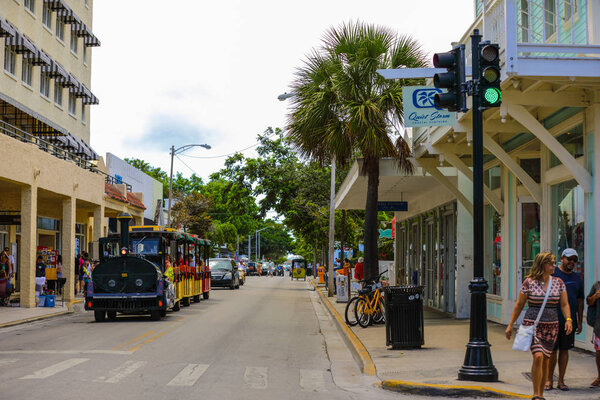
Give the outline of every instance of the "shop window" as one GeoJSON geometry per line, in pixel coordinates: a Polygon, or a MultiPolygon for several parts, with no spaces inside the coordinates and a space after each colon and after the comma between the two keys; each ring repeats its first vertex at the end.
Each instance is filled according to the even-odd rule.
{"type": "Polygon", "coordinates": [[[485,210],[485,244],[484,251],[485,273],[485,278],[489,286],[489,293],[500,296],[501,294],[501,217],[492,206],[488,205],[485,210]]]}
{"type": "Polygon", "coordinates": [[[38,217],[37,222],[37,228],[40,229],[48,230],[53,231],[60,231],[60,220],[44,217],[38,217]]]}
{"type": "Polygon", "coordinates": [[[16,59],[17,55],[15,51],[10,47],[9,46],[5,46],[4,68],[6,72],[11,73],[9,74],[15,75],[16,71],[16,59]]]}
{"type": "Polygon", "coordinates": [[[35,0],[24,0],[24,7],[32,13],[36,12],[35,11],[35,0]]]}
{"type": "MultiPolygon", "coordinates": [[[[562,144],[569,153],[576,158],[580,157],[584,155],[584,145],[583,124],[580,124],[566,132],[557,136],[556,138],[558,142],[562,144]]],[[[552,152],[550,162],[551,167],[559,166],[562,163],[560,161],[552,152]]]]}
{"type": "Polygon", "coordinates": [[[30,60],[31,59],[26,58],[22,58],[22,80],[26,85],[31,87],[32,85],[33,71],[33,65],[30,60]]]}
{"type": "Polygon", "coordinates": [[[56,20],[56,37],[62,41],[64,42],[64,38],[65,24],[61,17],[57,15],[56,20]]]}
{"type": "Polygon", "coordinates": [[[55,81],[54,92],[54,100],[55,104],[61,107],[62,107],[63,99],[63,86],[59,83],[55,81]]]}
{"type": "Polygon", "coordinates": [[[78,38],[74,31],[72,29],[70,36],[70,48],[73,53],[76,54],[78,53],[78,38]]]}
{"type": "Polygon", "coordinates": [[[43,6],[42,17],[42,22],[44,26],[51,30],[52,28],[52,10],[49,6],[48,3],[44,2],[43,6]]]}
{"type": "Polygon", "coordinates": [[[47,73],[41,72],[40,77],[40,91],[41,95],[47,98],[49,98],[50,90],[50,78],[47,73]]]}
{"type": "Polygon", "coordinates": [[[484,181],[487,186],[492,190],[499,188],[501,185],[501,168],[498,166],[487,169],[484,172],[484,181]]]}
{"type": "Polygon", "coordinates": [[[557,185],[552,186],[553,235],[555,248],[558,262],[564,248],[573,248],[578,252],[579,260],[575,270],[581,274],[582,278],[584,277],[584,224],[585,218],[584,195],[583,190],[574,179],[557,185]]]}
{"type": "Polygon", "coordinates": [[[68,111],[72,116],[76,116],[76,98],[74,93],[69,93],[68,111]]]}
{"type": "Polygon", "coordinates": [[[85,234],[86,232],[86,226],[87,225],[83,224],[76,223],[75,226],[75,230],[76,234],[85,234]]]}
{"type": "Polygon", "coordinates": [[[541,183],[541,164],[539,158],[534,159],[519,159],[519,163],[521,167],[536,183],[541,183]]]}

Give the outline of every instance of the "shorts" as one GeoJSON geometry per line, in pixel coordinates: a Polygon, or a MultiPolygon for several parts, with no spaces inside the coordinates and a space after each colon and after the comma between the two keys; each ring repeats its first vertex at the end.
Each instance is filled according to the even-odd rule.
{"type": "Polygon", "coordinates": [[[82,273],[81,275],[77,275],[77,279],[80,281],[83,281],[84,280],[84,276],[82,273]]]}
{"type": "Polygon", "coordinates": [[[559,330],[557,338],[554,347],[554,351],[559,350],[569,350],[574,347],[575,337],[575,329],[572,330],[571,334],[567,335],[565,332],[565,324],[559,324],[559,330]]]}
{"type": "Polygon", "coordinates": [[[592,340],[592,342],[596,351],[600,351],[600,338],[598,337],[594,334],[592,340]]]}

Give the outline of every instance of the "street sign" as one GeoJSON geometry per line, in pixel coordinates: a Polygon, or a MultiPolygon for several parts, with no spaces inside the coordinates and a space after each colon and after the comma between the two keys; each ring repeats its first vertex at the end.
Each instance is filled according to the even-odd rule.
{"type": "Polygon", "coordinates": [[[443,109],[436,108],[434,104],[434,98],[436,94],[445,93],[443,90],[435,87],[421,86],[409,86],[403,88],[404,123],[405,127],[417,127],[440,126],[447,125],[451,126],[455,124],[456,118],[456,113],[447,111],[443,109]]]}
{"type": "Polygon", "coordinates": [[[377,203],[377,207],[378,211],[408,211],[408,203],[405,201],[389,201],[385,202],[379,202],[377,203]]]}

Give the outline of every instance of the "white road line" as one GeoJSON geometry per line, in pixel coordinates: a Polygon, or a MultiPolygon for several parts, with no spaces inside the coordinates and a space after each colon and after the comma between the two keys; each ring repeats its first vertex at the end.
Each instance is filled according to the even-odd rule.
{"type": "Polygon", "coordinates": [[[0,359],[0,366],[8,365],[9,364],[19,361],[18,359],[0,359]]]}
{"type": "Polygon", "coordinates": [[[266,389],[268,385],[268,369],[265,367],[246,367],[244,378],[245,383],[247,387],[254,389],[266,389]]]}
{"type": "Polygon", "coordinates": [[[22,377],[19,379],[44,379],[66,370],[84,362],[90,360],[86,358],[72,358],[53,365],[35,372],[33,374],[22,377]]]}
{"type": "Polygon", "coordinates": [[[167,386],[193,386],[198,379],[202,376],[207,369],[208,369],[209,365],[205,364],[188,364],[180,373],[167,384],[167,386]]]}
{"type": "Polygon", "coordinates": [[[131,360],[127,361],[117,368],[111,371],[108,378],[103,377],[99,377],[93,381],[97,382],[116,383],[120,381],[132,373],[139,368],[145,365],[147,363],[144,361],[134,361],[131,360]]]}
{"type": "Polygon", "coordinates": [[[300,369],[300,384],[302,391],[319,392],[325,390],[325,383],[323,373],[322,371],[314,370],[300,369]]]}
{"type": "Polygon", "coordinates": [[[131,351],[124,351],[102,350],[8,350],[6,351],[0,351],[0,355],[11,354],[31,354],[35,355],[48,354],[62,354],[66,355],[89,354],[98,354],[121,355],[131,355],[134,353],[131,351]]]}

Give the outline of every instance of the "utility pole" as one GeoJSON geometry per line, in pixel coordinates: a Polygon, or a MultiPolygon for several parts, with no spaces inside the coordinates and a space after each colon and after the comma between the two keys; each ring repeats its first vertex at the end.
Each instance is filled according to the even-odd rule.
{"type": "Polygon", "coordinates": [[[328,269],[328,297],[332,297],[334,293],[334,234],[335,212],[335,206],[334,202],[335,194],[336,159],[335,154],[333,154],[331,162],[330,194],[330,205],[329,228],[329,246],[328,269]]]}

